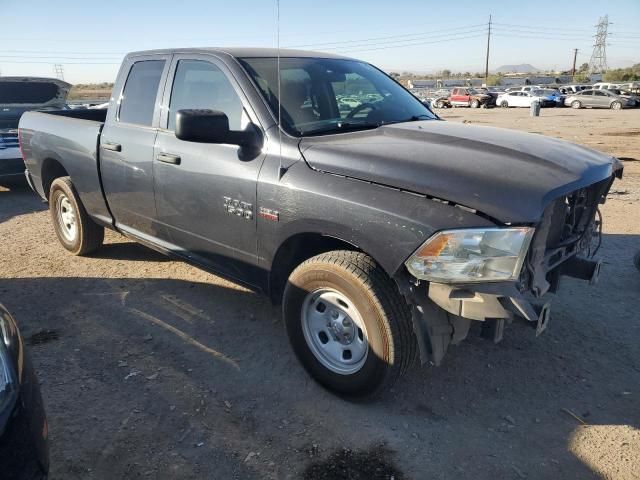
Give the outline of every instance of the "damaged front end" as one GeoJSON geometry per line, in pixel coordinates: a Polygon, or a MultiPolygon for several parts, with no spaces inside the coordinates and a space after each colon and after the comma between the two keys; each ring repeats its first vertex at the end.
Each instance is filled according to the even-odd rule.
{"type": "Polygon", "coordinates": [[[502,339],[505,325],[515,320],[523,320],[535,329],[537,336],[544,331],[550,319],[550,303],[542,300],[543,295],[558,291],[561,276],[568,276],[596,283],[602,262],[595,257],[601,245],[602,219],[599,210],[615,178],[622,176],[622,165],[617,161],[613,163],[612,175],[596,183],[573,191],[550,202],[538,223],[529,227],[503,227],[504,232],[529,229],[532,235],[522,253],[515,276],[508,278],[507,272],[512,264],[505,264],[506,253],[481,263],[474,256],[491,255],[496,248],[466,247],[468,235],[463,241],[451,242],[437,253],[438,257],[434,257],[433,238],[426,242],[407,262],[406,278],[399,283],[412,308],[414,328],[420,348],[422,364],[430,361],[439,366],[450,344],[456,344],[466,338],[473,320],[482,323],[481,334],[497,343],[502,339]],[[438,268],[437,260],[443,257],[449,259],[458,250],[464,250],[460,257],[473,259],[476,263],[451,262],[458,270],[480,268],[485,270],[474,273],[479,277],[466,282],[463,277],[453,276],[451,280],[440,274],[432,275],[438,268]],[[425,274],[416,273],[411,262],[421,251],[425,252],[425,274]]]}

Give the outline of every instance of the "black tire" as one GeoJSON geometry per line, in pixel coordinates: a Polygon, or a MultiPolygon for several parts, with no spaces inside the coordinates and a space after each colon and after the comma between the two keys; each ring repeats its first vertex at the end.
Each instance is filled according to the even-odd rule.
{"type": "Polygon", "coordinates": [[[344,396],[354,398],[370,397],[390,387],[415,362],[417,345],[413,332],[410,310],[393,281],[372,258],[361,252],[349,251],[333,251],[313,257],[300,265],[291,274],[283,297],[283,311],[286,330],[294,351],[308,373],[327,389],[344,396]],[[323,289],[331,289],[346,297],[356,308],[365,326],[368,351],[360,369],[350,374],[336,373],[321,363],[310,347],[303,330],[303,310],[307,296],[323,289]]]}
{"type": "Polygon", "coordinates": [[[500,104],[501,107],[504,108],[508,108],[509,106],[508,102],[505,100],[503,100],[500,104]]]}
{"type": "Polygon", "coordinates": [[[581,102],[577,100],[573,100],[571,104],[571,108],[576,109],[580,109],[582,106],[581,102]]]}
{"type": "Polygon", "coordinates": [[[480,101],[476,99],[475,99],[470,102],[470,107],[473,108],[478,108],[480,105],[480,101]]]}
{"type": "Polygon", "coordinates": [[[52,182],[49,192],[49,207],[55,231],[62,246],[71,253],[78,256],[86,255],[96,250],[102,245],[104,238],[104,227],[97,224],[89,217],[82,203],[79,198],[69,177],[59,177],[52,182]],[[75,233],[71,235],[64,225],[60,217],[61,203],[66,198],[72,208],[74,219],[75,233]]]}
{"type": "Polygon", "coordinates": [[[439,100],[435,102],[434,107],[439,109],[444,108],[443,102],[440,100],[439,100]]]}
{"type": "Polygon", "coordinates": [[[610,104],[610,109],[615,110],[619,110],[623,107],[622,106],[621,102],[617,101],[615,101],[610,104]]]}

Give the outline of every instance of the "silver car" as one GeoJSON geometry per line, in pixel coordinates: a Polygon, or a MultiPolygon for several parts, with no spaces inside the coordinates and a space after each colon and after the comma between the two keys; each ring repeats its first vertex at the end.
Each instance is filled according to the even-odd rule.
{"type": "Polygon", "coordinates": [[[609,108],[615,110],[617,110],[631,106],[628,99],[607,90],[592,90],[585,90],[569,96],[565,100],[565,105],[577,109],[585,107],[600,108],[609,108]]]}

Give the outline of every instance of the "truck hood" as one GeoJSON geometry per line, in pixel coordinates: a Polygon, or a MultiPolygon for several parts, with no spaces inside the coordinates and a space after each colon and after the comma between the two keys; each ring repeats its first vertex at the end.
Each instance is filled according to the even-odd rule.
{"type": "Polygon", "coordinates": [[[34,77],[0,77],[0,128],[17,128],[20,116],[26,111],[35,110],[45,110],[62,109],[65,105],[71,85],[58,79],[34,77]]]}
{"type": "Polygon", "coordinates": [[[534,223],[538,221],[549,202],[565,194],[609,177],[622,168],[621,163],[613,157],[578,145],[545,136],[483,126],[473,126],[434,120],[383,126],[373,130],[318,137],[303,138],[299,145],[302,155],[312,169],[342,175],[431,196],[474,209],[503,223],[534,223]]]}

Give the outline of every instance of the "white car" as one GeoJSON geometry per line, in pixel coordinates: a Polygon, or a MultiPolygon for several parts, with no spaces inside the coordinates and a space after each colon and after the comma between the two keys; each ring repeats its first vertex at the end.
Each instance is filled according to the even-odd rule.
{"type": "Polygon", "coordinates": [[[533,100],[540,101],[539,97],[535,96],[528,92],[524,91],[512,91],[510,92],[506,92],[498,96],[496,101],[496,105],[504,108],[513,107],[530,107],[533,100]]]}

